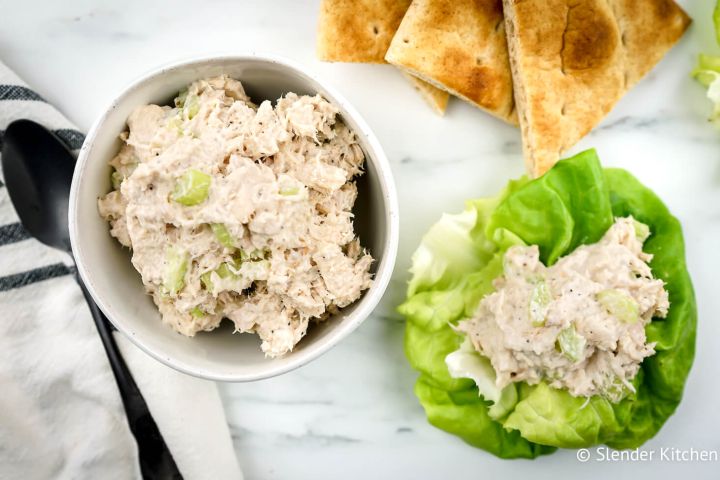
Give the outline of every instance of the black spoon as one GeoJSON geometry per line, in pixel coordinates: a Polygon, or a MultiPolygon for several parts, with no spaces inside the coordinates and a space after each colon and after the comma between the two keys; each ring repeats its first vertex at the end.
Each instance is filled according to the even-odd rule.
{"type": "MultiPolygon", "coordinates": [[[[25,229],[34,237],[44,244],[72,255],[69,238],[68,209],[70,188],[75,162],[74,157],[61,141],[41,125],[28,120],[17,120],[6,128],[2,149],[2,164],[7,191],[25,229]]],[[[182,479],[181,475],[149,411],[145,401],[120,354],[111,332],[112,326],[94,302],[76,271],[75,278],[83,292],[106,352],[119,389],[130,427],[138,445],[141,472],[144,479],[182,479]]]]}

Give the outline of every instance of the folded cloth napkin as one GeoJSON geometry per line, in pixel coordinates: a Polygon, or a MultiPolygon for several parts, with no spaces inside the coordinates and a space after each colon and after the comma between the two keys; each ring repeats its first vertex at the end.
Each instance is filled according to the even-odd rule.
{"type": "MultiPolygon", "coordinates": [[[[72,261],[67,254],[46,247],[30,237],[19,223],[0,174],[0,352],[0,478],[51,479],[140,478],[135,441],[129,429],[113,375],[81,292],[71,275],[72,261]]],[[[115,332],[115,339],[181,472],[185,479],[242,479],[216,385],[175,371],[157,362],[138,349],[119,333],[115,332]]],[[[0,148],[4,130],[11,121],[22,117],[37,121],[56,133],[73,150],[80,149],[84,136],[65,118],[0,62],[0,148]]]]}

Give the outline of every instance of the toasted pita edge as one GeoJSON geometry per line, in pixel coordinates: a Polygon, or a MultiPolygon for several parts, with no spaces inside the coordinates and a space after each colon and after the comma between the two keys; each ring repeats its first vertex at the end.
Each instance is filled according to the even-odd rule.
{"type": "Polygon", "coordinates": [[[444,116],[449,101],[450,95],[447,91],[438,88],[411,74],[399,68],[400,73],[410,82],[415,89],[439,116],[444,116]]]}
{"type": "Polygon", "coordinates": [[[522,138],[522,146],[526,169],[532,177],[536,177],[535,167],[536,163],[533,155],[533,151],[528,144],[529,134],[529,127],[525,110],[526,101],[525,84],[524,80],[518,70],[516,60],[518,37],[513,33],[515,32],[514,17],[508,13],[512,10],[508,5],[511,0],[503,0],[503,9],[505,21],[505,29],[508,42],[508,52],[513,82],[514,108],[517,116],[522,138]]]}
{"type": "Polygon", "coordinates": [[[490,110],[474,102],[456,90],[452,89],[421,72],[413,68],[404,65],[391,55],[392,47],[385,58],[388,62],[410,75],[415,77],[436,88],[444,91],[480,109],[484,112],[491,114],[492,116],[512,125],[517,126],[518,124],[516,110],[514,104],[511,110],[510,116],[506,117],[490,110]]]}
{"type": "MultiPolygon", "coordinates": [[[[493,116],[513,125],[517,125],[517,120],[512,93],[502,96],[503,104],[493,107],[479,102],[479,98],[472,99],[471,87],[447,69],[443,70],[436,58],[439,52],[432,48],[441,48],[444,56],[446,51],[456,48],[462,49],[474,59],[476,55],[465,42],[460,42],[449,32],[445,32],[436,39],[436,47],[428,43],[432,38],[422,34],[421,47],[409,48],[405,45],[410,38],[420,33],[423,23],[442,13],[429,1],[414,0],[407,12],[396,33],[385,56],[385,60],[430,84],[437,88],[444,90],[493,116]],[[428,54],[435,60],[425,58],[428,54]]],[[[506,72],[502,82],[492,86],[491,90],[498,88],[505,90],[512,87],[512,80],[507,56],[496,52],[492,59],[494,71],[506,72]]],[[[495,38],[491,39],[493,44],[500,41],[504,46],[506,39],[502,32],[495,38]]],[[[488,22],[488,17],[477,18],[466,18],[468,22],[476,21],[488,22]]],[[[496,19],[502,21],[501,16],[496,19]]]]}

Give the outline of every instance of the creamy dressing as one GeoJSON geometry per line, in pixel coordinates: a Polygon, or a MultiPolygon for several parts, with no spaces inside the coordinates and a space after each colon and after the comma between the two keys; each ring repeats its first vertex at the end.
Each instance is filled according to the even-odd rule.
{"type": "Polygon", "coordinates": [[[257,106],[250,102],[239,81],[223,76],[195,82],[175,100],[176,107],[149,105],[136,109],[128,118],[128,131],[120,135],[125,144],[111,162],[115,190],[98,200],[100,214],[110,223],[112,235],[123,245],[132,248],[132,262],[159,308],[163,321],[185,336],[216,328],[224,317],[234,321],[237,331],[258,333],[262,341],[262,350],[271,357],[288,353],[305,334],[310,319],[324,320],[329,313],[353,303],[371,284],[371,256],[361,247],[354,231],[352,210],[357,194],[354,178],[362,174],[364,155],[353,133],[337,117],[338,109],[319,96],[300,96],[290,93],[279,99],[275,108],[268,100],[257,106]]]}
{"type": "Polygon", "coordinates": [[[496,375],[496,385],[501,388],[513,382],[526,382],[532,385],[544,380],[553,387],[566,389],[574,396],[602,395],[616,402],[634,388],[630,385],[644,358],[654,354],[654,344],[646,342],[645,327],[655,317],[665,317],[669,307],[668,295],[661,280],[655,279],[648,264],[653,257],[641,250],[648,233],[647,227],[629,218],[619,218],[598,243],[582,246],[549,267],[542,264],[537,246],[516,246],[509,249],[504,256],[504,275],[495,281],[495,292],[485,297],[472,318],[459,323],[457,330],[466,334],[477,352],[489,359],[496,375]]]}

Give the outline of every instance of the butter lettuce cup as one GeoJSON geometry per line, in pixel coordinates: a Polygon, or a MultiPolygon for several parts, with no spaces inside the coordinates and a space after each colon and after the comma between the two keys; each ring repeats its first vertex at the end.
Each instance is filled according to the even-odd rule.
{"type": "Polygon", "coordinates": [[[420,374],[414,390],[431,424],[502,458],[533,458],[563,448],[584,448],[603,443],[615,449],[637,448],[656,434],[678,406],[694,358],[697,312],[692,283],[686,267],[683,236],[680,223],[655,194],[624,169],[602,168],[594,149],[562,161],[541,178],[512,180],[497,197],[469,200],[463,213],[445,216],[429,230],[413,257],[407,299],[398,309],[406,317],[405,352],[410,363],[420,374]]]}

